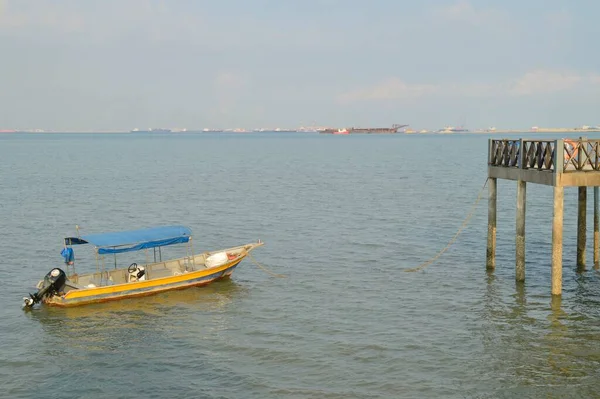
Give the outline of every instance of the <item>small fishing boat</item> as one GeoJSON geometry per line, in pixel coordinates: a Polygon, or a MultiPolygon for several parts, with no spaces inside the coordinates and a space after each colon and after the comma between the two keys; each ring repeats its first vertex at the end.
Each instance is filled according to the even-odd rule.
{"type": "Polygon", "coordinates": [[[58,267],[52,269],[37,285],[38,292],[23,298],[25,307],[29,308],[39,303],[51,306],[68,307],[149,295],[171,290],[206,285],[216,280],[230,276],[239,263],[255,248],[264,245],[261,241],[225,249],[193,254],[192,233],[190,229],[184,226],[160,226],[145,229],[70,237],[64,238],[64,247],[61,253],[64,259],[65,270],[58,267]],[[75,271],[75,259],[72,245],[90,244],[94,246],[96,262],[96,272],[79,275],[75,271]],[[132,263],[127,267],[117,267],[117,254],[144,250],[146,260],[144,264],[132,263]],[[186,256],[163,261],[161,248],[177,244],[186,244],[186,256]],[[151,262],[149,249],[153,251],[153,257],[151,262]],[[106,267],[107,255],[111,265],[106,267]]]}

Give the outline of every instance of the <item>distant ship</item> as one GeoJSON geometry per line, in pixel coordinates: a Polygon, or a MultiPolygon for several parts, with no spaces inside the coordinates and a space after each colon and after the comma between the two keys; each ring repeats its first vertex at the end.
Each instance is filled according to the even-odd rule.
{"type": "Polygon", "coordinates": [[[169,133],[173,131],[171,129],[159,128],[152,128],[144,130],[141,130],[137,128],[134,129],[129,132],[134,133],[169,133]]]}
{"type": "Polygon", "coordinates": [[[465,128],[461,127],[457,127],[447,126],[442,129],[439,129],[438,132],[441,133],[454,133],[465,132],[469,132],[469,130],[465,128]]]}
{"type": "Polygon", "coordinates": [[[267,132],[286,133],[294,133],[299,131],[295,129],[279,128],[271,129],[273,128],[256,128],[251,130],[253,131],[251,132],[267,132]]]}
{"type": "Polygon", "coordinates": [[[287,133],[294,133],[298,131],[295,129],[279,128],[277,128],[272,131],[274,132],[278,132],[278,133],[282,132],[287,133]]]}
{"type": "Polygon", "coordinates": [[[337,128],[331,128],[323,129],[319,130],[320,133],[331,134],[350,134],[357,133],[370,134],[393,133],[398,133],[399,129],[409,126],[405,124],[403,125],[395,124],[391,127],[375,128],[360,128],[354,127],[341,129],[337,128]]]}
{"type": "Polygon", "coordinates": [[[336,134],[343,135],[348,134],[350,133],[348,129],[337,129],[337,130],[332,132],[332,134],[336,134]]]}

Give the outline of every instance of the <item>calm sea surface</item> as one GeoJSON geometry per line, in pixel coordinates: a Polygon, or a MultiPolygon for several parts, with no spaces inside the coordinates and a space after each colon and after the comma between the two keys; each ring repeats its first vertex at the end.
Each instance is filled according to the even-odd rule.
{"type": "MultiPolygon", "coordinates": [[[[14,398],[327,398],[600,397],[600,273],[590,266],[583,274],[575,271],[577,189],[565,189],[565,233],[562,301],[550,297],[551,187],[528,185],[526,261],[527,282],[521,286],[514,281],[515,182],[499,181],[497,270],[490,274],[485,271],[487,196],[482,199],[469,225],[456,242],[438,261],[417,274],[403,272],[433,257],[450,240],[467,215],[486,177],[487,135],[372,135],[338,136],[311,134],[6,134],[0,135],[0,281],[3,289],[0,298],[0,397],[14,398]],[[61,237],[73,235],[77,223],[84,234],[178,223],[188,225],[195,232],[195,252],[223,248],[262,239],[267,244],[253,253],[256,260],[285,279],[269,275],[245,259],[230,280],[203,287],[145,298],[70,309],[37,308],[28,312],[21,310],[22,299],[52,267],[61,265],[61,237]]],[[[92,248],[75,247],[79,272],[93,269],[92,248]]],[[[120,258],[124,266],[135,260],[144,262],[144,253],[120,258]]],[[[591,249],[592,203],[590,194],[588,245],[591,249]]],[[[169,255],[183,256],[185,248],[169,248],[169,255]]]]}

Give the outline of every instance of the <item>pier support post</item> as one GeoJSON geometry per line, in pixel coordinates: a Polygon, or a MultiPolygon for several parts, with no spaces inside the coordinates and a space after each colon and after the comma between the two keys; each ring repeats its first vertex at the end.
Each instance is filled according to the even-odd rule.
{"type": "Polygon", "coordinates": [[[516,223],[516,281],[521,282],[525,280],[525,232],[526,210],[526,182],[521,180],[517,181],[517,200],[516,223]]]}
{"type": "Polygon", "coordinates": [[[496,247],[496,219],[497,197],[497,178],[489,178],[488,183],[488,190],[489,194],[488,201],[488,233],[487,240],[486,263],[486,270],[494,270],[496,265],[495,261],[496,247]]]}
{"type": "Polygon", "coordinates": [[[598,199],[599,193],[599,187],[595,186],[594,189],[594,241],[593,245],[594,245],[593,255],[594,259],[594,268],[599,271],[600,267],[600,253],[599,246],[600,248],[599,219],[599,209],[598,205],[599,197],[598,199]]]}
{"type": "Polygon", "coordinates": [[[551,289],[552,295],[561,295],[562,289],[562,261],[563,215],[564,191],[564,187],[560,186],[555,186],[553,189],[554,193],[553,204],[553,215],[552,238],[552,245],[551,282],[551,289]]]}
{"type": "Polygon", "coordinates": [[[586,248],[586,215],[587,193],[587,187],[578,187],[578,215],[577,222],[578,220],[577,237],[577,268],[580,270],[585,270],[586,258],[585,250],[586,248]]]}

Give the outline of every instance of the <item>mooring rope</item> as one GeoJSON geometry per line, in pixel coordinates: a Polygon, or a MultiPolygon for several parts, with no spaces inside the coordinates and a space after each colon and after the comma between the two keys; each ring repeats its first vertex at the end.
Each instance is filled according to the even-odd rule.
{"type": "Polygon", "coordinates": [[[425,262],[414,268],[403,270],[406,272],[413,272],[420,271],[434,262],[453,244],[469,222],[475,211],[477,206],[481,199],[488,181],[490,177],[487,177],[480,191],[476,200],[472,206],[469,213],[458,230],[453,237],[448,243],[437,255],[425,262]]]}
{"type": "Polygon", "coordinates": [[[259,262],[254,259],[250,253],[251,252],[247,252],[247,256],[249,257],[251,261],[261,269],[267,273],[275,277],[282,278],[286,278],[287,276],[283,274],[278,274],[273,272],[269,270],[265,267],[260,264],[259,262]]]}

